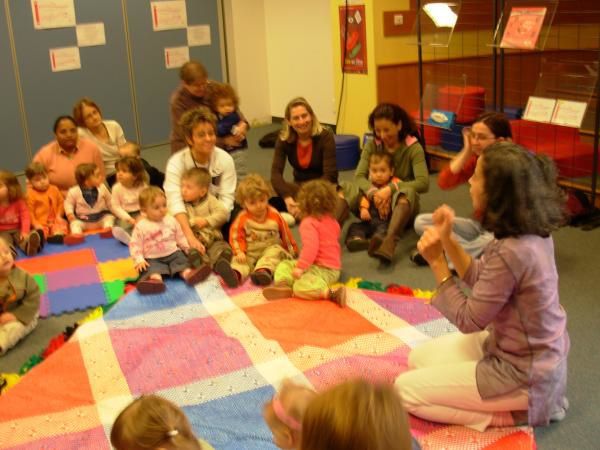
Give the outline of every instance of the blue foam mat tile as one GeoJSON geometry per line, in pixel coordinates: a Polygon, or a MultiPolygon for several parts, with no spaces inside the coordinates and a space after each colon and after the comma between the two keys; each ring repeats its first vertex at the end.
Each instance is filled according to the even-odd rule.
{"type": "Polygon", "coordinates": [[[103,305],[108,301],[102,283],[94,284],[79,286],[75,286],[47,293],[49,304],[49,309],[50,315],[55,315],[76,310],[83,310],[90,307],[103,305]]]}

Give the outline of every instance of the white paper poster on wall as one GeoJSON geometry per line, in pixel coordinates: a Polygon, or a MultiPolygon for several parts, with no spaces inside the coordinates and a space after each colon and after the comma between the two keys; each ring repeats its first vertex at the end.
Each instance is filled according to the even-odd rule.
{"type": "Polygon", "coordinates": [[[106,39],[104,25],[102,22],[95,23],[79,24],[76,27],[77,43],[79,47],[106,45],[106,39]]]}
{"type": "Polygon", "coordinates": [[[189,47],[185,46],[186,47],[177,47],[165,48],[165,65],[167,69],[171,69],[178,68],[190,60],[189,53],[189,47]]]}
{"type": "Polygon", "coordinates": [[[74,0],[31,0],[32,13],[34,29],[48,29],[70,27],[74,27],[76,23],[74,4],[74,0]]]}
{"type": "Polygon", "coordinates": [[[187,36],[188,46],[202,46],[211,45],[211,34],[210,25],[195,25],[187,27],[187,36]]]}
{"type": "Polygon", "coordinates": [[[187,17],[185,1],[177,0],[173,1],[150,2],[152,16],[153,28],[154,31],[170,30],[177,29],[183,29],[187,27],[187,17]]]}
{"type": "Polygon", "coordinates": [[[78,47],[64,47],[58,48],[50,49],[50,61],[52,72],[66,71],[71,70],[77,70],[81,69],[80,53],[78,47]]]}
{"type": "Polygon", "coordinates": [[[523,115],[523,119],[533,121],[549,123],[551,121],[556,103],[556,99],[538,97],[530,96],[523,115]]]}
{"type": "Polygon", "coordinates": [[[554,124],[571,127],[580,128],[587,108],[587,102],[571,101],[559,99],[558,98],[551,122],[554,124]]]}

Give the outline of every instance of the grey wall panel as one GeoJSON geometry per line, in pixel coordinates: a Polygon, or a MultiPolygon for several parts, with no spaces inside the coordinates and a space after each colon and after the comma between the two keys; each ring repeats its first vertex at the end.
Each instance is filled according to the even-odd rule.
{"type": "Polygon", "coordinates": [[[104,22],[106,37],[106,45],[80,48],[82,70],[51,72],[49,50],[53,48],[77,45],[75,28],[34,30],[30,1],[10,0],[9,3],[28,128],[33,153],[53,138],[52,125],[56,117],[62,114],[71,114],[73,103],[82,96],[89,96],[101,106],[105,118],[117,120],[123,127],[127,138],[136,140],[134,122],[133,101],[131,92],[124,24],[121,0],[74,0],[77,23],[104,22]]]}
{"type": "MultiPolygon", "coordinates": [[[[170,128],[169,111],[169,96],[179,83],[178,69],[166,69],[164,59],[164,48],[169,47],[187,46],[187,35],[185,29],[153,32],[152,27],[152,19],[149,1],[126,0],[128,26],[132,57],[136,98],[142,145],[150,145],[168,142],[170,128]]],[[[201,61],[207,68],[211,79],[222,80],[222,72],[218,18],[218,0],[187,0],[187,9],[188,25],[209,24],[211,29],[211,46],[190,47],[190,58],[201,61]]]]}
{"type": "Polygon", "coordinates": [[[7,170],[18,172],[22,171],[28,160],[28,153],[25,142],[25,137],[17,95],[17,87],[9,39],[8,27],[4,7],[0,5],[0,104],[0,136],[2,136],[2,145],[0,149],[0,168],[7,170]]]}

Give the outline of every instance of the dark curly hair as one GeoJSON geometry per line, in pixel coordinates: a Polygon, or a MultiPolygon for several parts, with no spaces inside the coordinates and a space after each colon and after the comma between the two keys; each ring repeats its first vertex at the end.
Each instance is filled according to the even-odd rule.
{"type": "Polygon", "coordinates": [[[499,142],[489,146],[483,151],[482,158],[486,204],[481,219],[483,227],[493,233],[497,239],[531,234],[546,237],[565,222],[565,196],[558,186],[556,170],[553,161],[543,154],[536,155],[517,145],[509,142],[499,142]]]}
{"type": "Polygon", "coordinates": [[[403,142],[408,135],[417,138],[422,147],[425,148],[425,144],[421,136],[418,128],[414,120],[404,109],[397,105],[390,103],[379,103],[370,114],[368,118],[368,124],[370,129],[374,131],[375,125],[375,121],[379,119],[386,119],[397,125],[401,123],[401,128],[398,134],[398,141],[403,142]]]}

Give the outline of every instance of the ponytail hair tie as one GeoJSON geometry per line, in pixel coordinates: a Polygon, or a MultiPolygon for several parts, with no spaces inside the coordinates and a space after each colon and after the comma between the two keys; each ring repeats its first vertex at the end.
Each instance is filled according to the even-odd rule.
{"type": "Polygon", "coordinates": [[[165,434],[170,437],[174,437],[178,435],[179,433],[180,432],[176,429],[174,429],[169,431],[165,434]]]}

